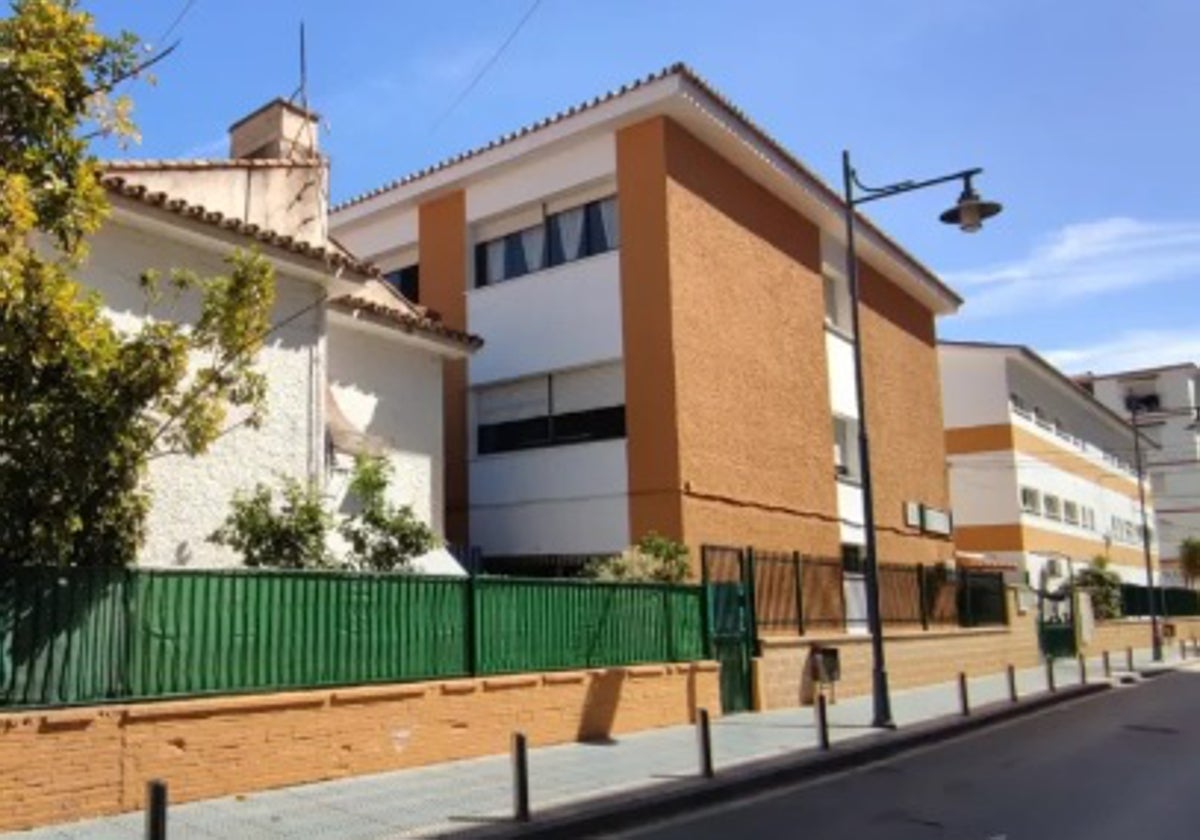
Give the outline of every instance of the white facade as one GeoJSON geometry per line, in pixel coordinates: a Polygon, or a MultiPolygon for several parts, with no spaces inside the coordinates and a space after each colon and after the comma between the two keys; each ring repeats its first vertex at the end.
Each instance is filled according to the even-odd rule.
{"type": "Polygon", "coordinates": [[[1200,413],[1200,369],[1195,364],[1187,363],[1164,368],[1084,378],[1085,384],[1091,388],[1096,398],[1117,412],[1128,412],[1131,398],[1139,408],[1138,424],[1144,435],[1159,446],[1145,452],[1145,460],[1157,503],[1157,521],[1163,559],[1177,559],[1180,544],[1187,538],[1200,538],[1200,413]]]}
{"type": "MultiPolygon", "coordinates": [[[[1066,561],[1084,565],[1097,556],[1109,556],[1109,568],[1131,583],[1146,584],[1136,476],[1123,456],[1131,440],[1129,427],[1030,352],[1017,347],[944,343],[939,347],[945,422],[949,437],[949,475],[955,527],[960,533],[1006,526],[1020,526],[1026,550],[988,552],[998,559],[1017,560],[1035,583],[1048,564],[1059,578],[1067,573],[1066,561]],[[1005,432],[1016,445],[996,446],[990,432],[1005,432]],[[971,434],[979,434],[981,443],[970,444],[971,434]]],[[[1153,522],[1153,499],[1147,495],[1148,518],[1153,522]]]]}

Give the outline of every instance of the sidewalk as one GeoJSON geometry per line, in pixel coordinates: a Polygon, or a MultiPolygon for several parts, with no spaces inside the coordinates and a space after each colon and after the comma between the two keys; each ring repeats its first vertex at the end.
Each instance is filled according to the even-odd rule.
{"type": "MultiPolygon", "coordinates": [[[[208,840],[233,837],[273,840],[365,840],[442,835],[505,823],[512,815],[512,782],[509,756],[490,757],[173,806],[168,821],[170,840],[208,840]]],[[[535,816],[545,809],[697,776],[698,754],[695,728],[683,726],[630,735],[608,743],[560,745],[529,751],[531,808],[535,816]]],[[[812,708],[800,708],[734,716],[714,721],[711,731],[716,770],[818,747],[812,708]]],[[[0,840],[137,840],[144,837],[144,814],[136,813],[0,835],[0,840]]],[[[892,692],[893,715],[900,728],[960,712],[957,682],[892,692]]],[[[871,697],[844,699],[829,707],[830,736],[835,745],[871,734],[871,697]]],[[[1008,687],[1005,673],[971,679],[969,689],[972,707],[1007,700],[1008,687]]],[[[1047,691],[1045,667],[1018,671],[1018,687],[1022,698],[1047,691]]],[[[1061,688],[1081,681],[1077,662],[1061,660],[1055,665],[1055,681],[1061,688]]],[[[1103,680],[1101,659],[1088,661],[1088,681],[1103,680]]],[[[1152,664],[1148,650],[1137,652],[1135,667],[1143,668],[1152,664]]],[[[1114,676],[1125,672],[1124,653],[1112,657],[1114,676]]],[[[1167,663],[1178,663],[1178,650],[1166,650],[1167,663]]]]}

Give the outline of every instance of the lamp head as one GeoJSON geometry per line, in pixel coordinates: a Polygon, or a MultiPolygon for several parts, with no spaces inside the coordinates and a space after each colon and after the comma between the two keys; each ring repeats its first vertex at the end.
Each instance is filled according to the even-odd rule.
{"type": "Polygon", "coordinates": [[[972,233],[981,229],[983,220],[1001,213],[1002,205],[995,202],[983,201],[972,186],[971,175],[965,175],[963,190],[955,206],[942,213],[939,218],[944,223],[956,225],[964,232],[972,233]]]}

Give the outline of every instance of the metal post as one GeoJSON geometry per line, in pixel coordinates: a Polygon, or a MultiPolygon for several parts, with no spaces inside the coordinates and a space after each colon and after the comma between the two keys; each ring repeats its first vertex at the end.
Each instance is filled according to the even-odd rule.
{"type": "Polygon", "coordinates": [[[512,737],[513,787],[514,819],[518,822],[528,822],[531,816],[530,811],[528,773],[527,740],[525,734],[520,732],[515,732],[512,737]]]}
{"type": "Polygon", "coordinates": [[[1086,658],[1084,654],[1079,654],[1077,658],[1080,672],[1080,684],[1087,684],[1087,671],[1086,658]]]}
{"type": "Polygon", "coordinates": [[[798,634],[803,636],[805,632],[804,623],[803,594],[803,582],[802,577],[803,571],[801,554],[798,551],[793,553],[793,558],[795,581],[795,593],[798,629],[798,634]]]}
{"type": "Polygon", "coordinates": [[[166,783],[161,780],[152,780],[147,783],[146,792],[146,840],[167,840],[167,810],[168,800],[166,783]]]}
{"type": "Polygon", "coordinates": [[[712,755],[710,721],[709,713],[706,708],[698,709],[697,725],[701,776],[709,779],[713,778],[715,774],[712,755]]]}
{"type": "Polygon", "coordinates": [[[1186,641],[1180,640],[1179,644],[1180,650],[1180,656],[1181,660],[1187,660],[1187,654],[1186,641]]]}
{"type": "Polygon", "coordinates": [[[958,676],[961,715],[966,716],[970,716],[970,705],[967,676],[964,672],[960,672],[958,676]]]}
{"type": "Polygon", "coordinates": [[[1046,660],[1046,665],[1047,687],[1050,692],[1056,692],[1057,688],[1056,688],[1054,668],[1054,661],[1052,657],[1048,657],[1046,660]]]}
{"type": "Polygon", "coordinates": [[[1150,534],[1147,517],[1145,497],[1144,476],[1140,435],[1138,428],[1136,402],[1130,410],[1130,421],[1133,432],[1135,461],[1138,486],[1144,563],[1146,572],[1148,596],[1152,635],[1152,657],[1155,662],[1159,662],[1163,659],[1161,629],[1159,623],[1157,606],[1155,602],[1154,581],[1150,541],[1150,534]]]}
{"type": "Polygon", "coordinates": [[[858,426],[859,467],[863,505],[866,601],[869,632],[871,636],[873,700],[873,726],[881,728],[894,728],[886,668],[879,596],[873,490],[871,471],[863,357],[859,315],[860,295],[855,238],[855,215],[853,189],[854,178],[848,151],[843,151],[843,177],[845,212],[847,274],[850,302],[850,320],[855,378],[855,391],[859,417],[858,426]]]}
{"type": "Polygon", "coordinates": [[[927,593],[928,588],[927,583],[927,572],[924,564],[918,564],[916,568],[918,587],[918,592],[921,622],[922,630],[928,631],[929,627],[929,609],[927,593]]]}
{"type": "Polygon", "coordinates": [[[1007,667],[1007,673],[1010,701],[1014,703],[1018,702],[1019,698],[1015,669],[1014,665],[1010,664],[1007,667]]]}
{"type": "Polygon", "coordinates": [[[1134,656],[1132,647],[1127,647],[1126,652],[1126,657],[1127,671],[1134,672],[1134,656]]]}
{"type": "Polygon", "coordinates": [[[1112,676],[1111,660],[1109,650],[1104,650],[1102,655],[1104,675],[1107,679],[1112,676]]]}
{"type": "Polygon", "coordinates": [[[820,749],[827,752],[830,748],[830,742],[828,729],[827,710],[827,702],[824,693],[819,693],[817,697],[816,714],[816,721],[817,725],[820,749]]]}

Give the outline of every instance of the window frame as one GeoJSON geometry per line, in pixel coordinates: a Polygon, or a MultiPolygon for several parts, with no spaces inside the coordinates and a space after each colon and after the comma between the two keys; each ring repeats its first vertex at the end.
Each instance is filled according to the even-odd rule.
{"type": "Polygon", "coordinates": [[[1021,512],[1025,514],[1042,516],[1042,494],[1039,489],[1029,486],[1023,485],[1019,487],[1019,500],[1021,507],[1021,512]],[[1033,499],[1032,505],[1027,505],[1025,495],[1027,492],[1031,494],[1033,499]]]}

